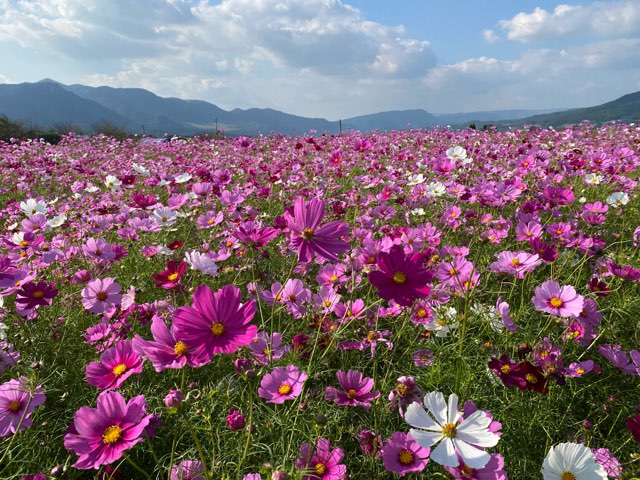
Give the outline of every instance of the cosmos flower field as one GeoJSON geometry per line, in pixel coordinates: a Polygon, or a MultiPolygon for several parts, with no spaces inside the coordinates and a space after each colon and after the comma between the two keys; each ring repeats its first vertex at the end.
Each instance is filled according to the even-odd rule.
{"type": "Polygon", "coordinates": [[[507,131],[417,130],[384,133],[154,141],[68,136],[55,147],[40,141],[0,143],[0,479],[294,479],[451,478],[468,480],[633,478],[640,476],[640,203],[638,199],[640,128],[626,124],[582,125],[560,130],[533,128],[507,131]]]}

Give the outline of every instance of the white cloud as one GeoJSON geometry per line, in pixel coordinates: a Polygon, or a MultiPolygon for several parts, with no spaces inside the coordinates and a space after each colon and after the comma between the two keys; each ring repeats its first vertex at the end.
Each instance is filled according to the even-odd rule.
{"type": "Polygon", "coordinates": [[[491,44],[497,42],[499,39],[498,35],[491,29],[487,29],[483,30],[482,35],[485,41],[491,44]]]}
{"type": "Polygon", "coordinates": [[[562,4],[557,5],[554,10],[550,12],[537,6],[532,13],[519,12],[512,19],[499,21],[500,28],[505,31],[508,39],[522,42],[535,41],[544,41],[555,38],[571,36],[576,37],[620,37],[640,34],[640,3],[636,0],[626,0],[622,1],[598,2],[583,6],[574,6],[562,4]]]}

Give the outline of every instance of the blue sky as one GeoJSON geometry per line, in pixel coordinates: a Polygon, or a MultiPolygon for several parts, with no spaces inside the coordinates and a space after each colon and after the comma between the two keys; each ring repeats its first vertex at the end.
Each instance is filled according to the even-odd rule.
{"type": "Polygon", "coordinates": [[[596,105],[640,89],[640,0],[569,1],[529,0],[401,0],[395,1],[355,0],[0,0],[0,82],[14,83],[51,78],[66,83],[146,88],[160,95],[207,100],[223,108],[270,107],[290,113],[334,119],[386,110],[420,108],[436,113],[519,108],[563,108],[596,105]]]}

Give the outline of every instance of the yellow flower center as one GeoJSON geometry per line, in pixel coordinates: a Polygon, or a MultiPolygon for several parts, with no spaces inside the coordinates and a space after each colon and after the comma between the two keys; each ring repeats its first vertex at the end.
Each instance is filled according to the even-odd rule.
{"type": "Polygon", "coordinates": [[[375,332],[369,332],[367,335],[367,339],[369,342],[373,342],[376,338],[377,336],[375,332]]]}
{"type": "Polygon", "coordinates": [[[20,245],[24,247],[28,246],[30,244],[25,240],[24,240],[20,242],[20,245]]]}
{"type": "Polygon", "coordinates": [[[406,276],[404,273],[400,272],[396,272],[393,276],[393,280],[395,283],[400,285],[405,283],[406,281],[406,276]]]}
{"type": "Polygon", "coordinates": [[[573,473],[569,472],[564,472],[561,477],[561,480],[576,480],[576,476],[573,473]]]}
{"type": "Polygon", "coordinates": [[[21,408],[22,404],[21,402],[17,401],[13,401],[9,403],[8,407],[11,412],[15,412],[19,410],[21,408]]]}
{"type": "Polygon", "coordinates": [[[225,326],[220,322],[214,322],[211,327],[211,331],[214,336],[220,336],[224,334],[225,330],[225,326]]]}
{"type": "Polygon", "coordinates": [[[526,375],[525,374],[525,379],[528,383],[533,384],[537,383],[537,379],[536,376],[530,373],[526,375]]]}
{"type": "Polygon", "coordinates": [[[116,443],[121,438],[121,434],[122,430],[118,425],[114,425],[107,428],[104,432],[102,436],[103,442],[106,444],[112,445],[116,443]]]}
{"type": "Polygon", "coordinates": [[[582,368],[580,367],[579,366],[576,370],[577,373],[581,375],[586,371],[582,368]]]}
{"type": "Polygon", "coordinates": [[[501,373],[505,374],[509,374],[511,371],[511,367],[508,365],[503,365],[500,369],[501,373]]]}
{"type": "Polygon", "coordinates": [[[305,228],[302,232],[302,234],[301,235],[304,240],[311,240],[314,236],[314,232],[313,230],[309,228],[305,228]]]}
{"type": "Polygon", "coordinates": [[[127,366],[124,364],[122,363],[117,365],[112,369],[112,373],[116,376],[119,376],[125,373],[127,369],[127,366]]]}
{"type": "Polygon", "coordinates": [[[174,347],[174,353],[181,356],[186,355],[188,352],[188,346],[183,342],[181,341],[177,341],[174,347]]]}
{"type": "Polygon", "coordinates": [[[102,292],[98,292],[96,295],[97,300],[102,301],[106,300],[107,296],[107,294],[106,293],[101,291],[102,292]]]}
{"type": "Polygon", "coordinates": [[[175,281],[178,277],[180,275],[176,272],[175,272],[167,276],[167,278],[171,281],[175,281]]]}
{"type": "Polygon", "coordinates": [[[278,389],[278,393],[281,395],[287,395],[291,393],[291,386],[287,384],[282,384],[278,389]]]}
{"type": "Polygon", "coordinates": [[[552,307],[557,308],[561,307],[562,306],[564,302],[559,298],[557,297],[553,297],[549,302],[552,307]]]}
{"type": "Polygon", "coordinates": [[[473,468],[465,464],[464,463],[461,469],[463,476],[468,477],[470,477],[473,473],[473,468]]]}
{"type": "Polygon", "coordinates": [[[317,474],[322,475],[326,472],[326,466],[322,463],[317,463],[314,468],[317,474]]]}
{"type": "Polygon", "coordinates": [[[412,452],[406,449],[403,449],[399,454],[398,459],[400,463],[404,465],[408,465],[413,462],[414,457],[412,452]]]}
{"type": "Polygon", "coordinates": [[[334,274],[329,277],[329,281],[334,282],[337,280],[338,280],[338,276],[334,274]]]}
{"type": "Polygon", "coordinates": [[[514,266],[514,267],[519,265],[520,263],[519,259],[517,258],[513,258],[511,261],[512,266],[514,266]]]}
{"type": "Polygon", "coordinates": [[[332,303],[330,300],[326,300],[323,302],[323,306],[327,308],[331,307],[332,303]]]}
{"type": "Polygon", "coordinates": [[[451,423],[447,423],[443,426],[442,431],[442,435],[446,437],[447,438],[452,439],[456,437],[456,428],[455,424],[451,423]]]}
{"type": "Polygon", "coordinates": [[[347,393],[348,398],[351,399],[355,398],[357,396],[357,392],[353,389],[350,389],[347,393]]]}
{"type": "Polygon", "coordinates": [[[214,223],[214,219],[209,219],[207,222],[208,225],[213,225],[214,223]]]}
{"type": "Polygon", "coordinates": [[[406,396],[409,392],[409,387],[406,385],[402,383],[398,383],[395,388],[398,393],[403,396],[406,396]]]}
{"type": "Polygon", "coordinates": [[[42,290],[38,290],[32,293],[32,297],[38,299],[43,297],[44,296],[44,292],[42,290]]]}
{"type": "Polygon", "coordinates": [[[423,318],[421,317],[425,317],[427,314],[426,310],[424,308],[420,308],[417,312],[417,316],[423,318]]]}

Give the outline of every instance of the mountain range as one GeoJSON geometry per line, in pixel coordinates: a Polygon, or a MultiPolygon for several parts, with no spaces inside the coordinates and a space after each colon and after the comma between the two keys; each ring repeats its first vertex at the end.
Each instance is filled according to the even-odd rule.
{"type": "Polygon", "coordinates": [[[502,110],[434,115],[422,109],[383,112],[335,121],[292,115],[272,109],[236,109],[228,111],[206,101],[160,97],[145,89],[133,88],[92,87],[78,84],[66,85],[50,79],[45,79],[34,83],[0,84],[0,113],[13,120],[20,120],[43,129],[73,129],[88,132],[95,130],[97,126],[107,124],[129,132],[160,136],[166,134],[191,135],[224,131],[230,135],[250,135],[275,133],[300,134],[313,130],[326,133],[339,133],[340,128],[364,131],[415,128],[428,128],[438,125],[466,126],[471,122],[481,125],[489,123],[503,127],[536,124],[547,126],[563,123],[577,123],[585,119],[600,123],[616,119],[631,121],[637,120],[640,109],[640,92],[624,96],[619,99],[597,107],[562,111],[552,110],[502,110]]]}

